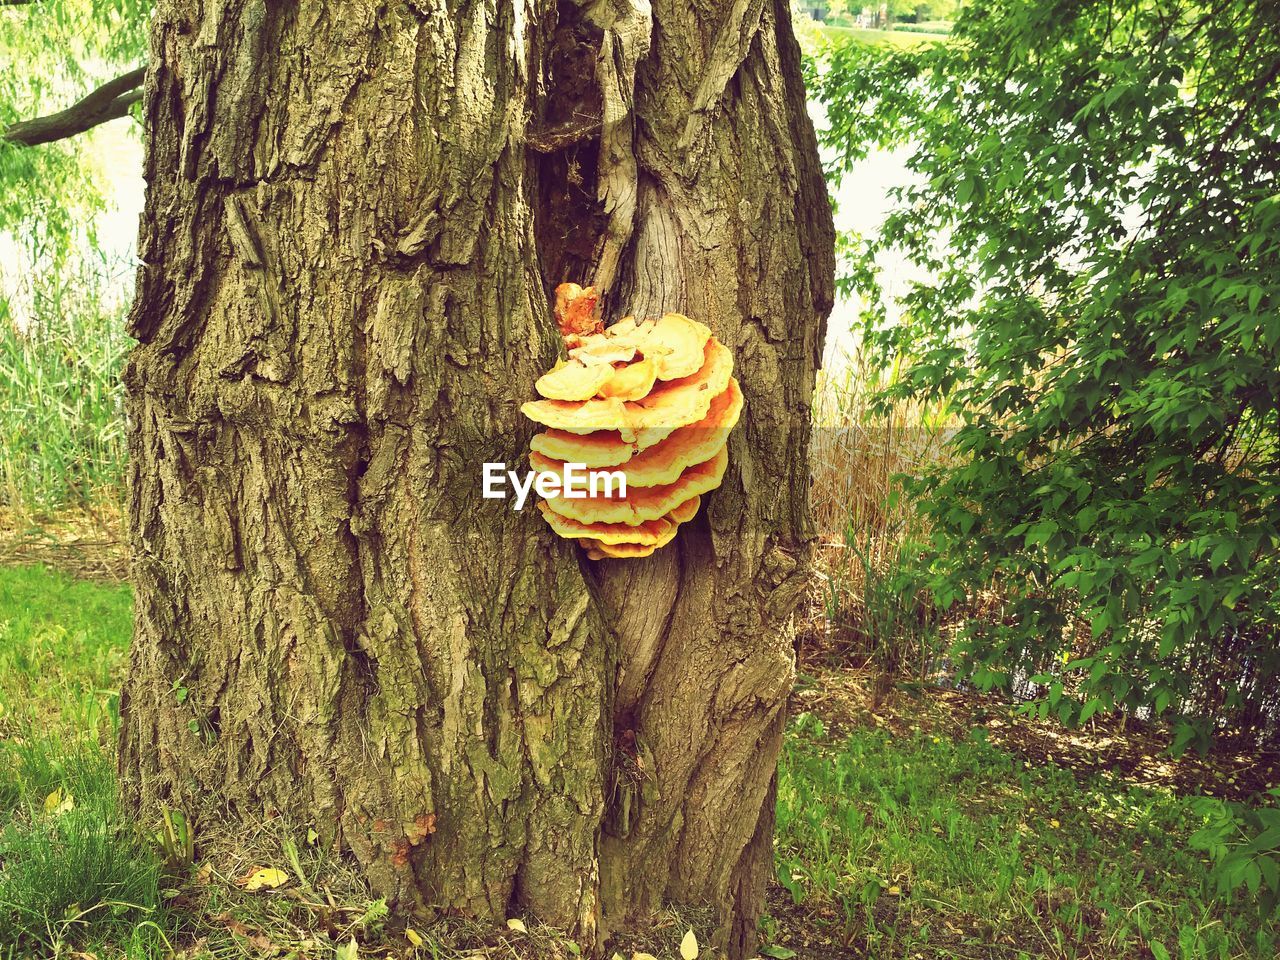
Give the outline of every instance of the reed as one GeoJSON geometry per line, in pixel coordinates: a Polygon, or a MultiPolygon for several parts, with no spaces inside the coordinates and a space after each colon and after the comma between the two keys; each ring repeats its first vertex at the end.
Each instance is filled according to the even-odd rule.
{"type": "Polygon", "coordinates": [[[125,333],[124,308],[110,305],[120,299],[108,288],[119,280],[103,271],[90,270],[87,274],[34,284],[25,292],[21,322],[15,302],[0,296],[0,503],[19,518],[36,518],[70,507],[118,506],[124,497],[125,433],[120,372],[130,341],[125,333]]]}
{"type": "Polygon", "coordinates": [[[873,409],[873,397],[902,374],[900,362],[886,369],[875,366],[865,351],[856,348],[829,360],[817,381],[813,407],[814,433],[811,446],[811,502],[819,535],[817,601],[821,614],[824,654],[865,663],[885,675],[909,674],[924,679],[932,672],[938,653],[936,617],[926,599],[913,586],[919,579],[909,575],[920,541],[927,533],[902,490],[901,477],[914,475],[946,455],[945,443],[954,421],[945,405],[900,404],[883,413],[873,409]]]}

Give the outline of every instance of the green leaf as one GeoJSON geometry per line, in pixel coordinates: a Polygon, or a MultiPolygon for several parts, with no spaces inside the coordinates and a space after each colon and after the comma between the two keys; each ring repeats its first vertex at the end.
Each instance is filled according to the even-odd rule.
{"type": "Polygon", "coordinates": [[[1235,552],[1235,544],[1230,542],[1223,542],[1213,549],[1210,561],[1210,566],[1215,570],[1222,566],[1234,556],[1235,552]]]}

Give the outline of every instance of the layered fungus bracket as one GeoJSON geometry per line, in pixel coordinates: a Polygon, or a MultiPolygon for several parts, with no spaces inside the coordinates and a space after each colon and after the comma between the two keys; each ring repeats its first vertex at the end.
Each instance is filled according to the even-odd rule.
{"type": "Polygon", "coordinates": [[[531,440],[530,465],[535,472],[557,476],[559,493],[541,500],[537,506],[557,535],[578,540],[592,559],[645,557],[672,541],[680,525],[696,516],[702,496],[719,486],[727,466],[727,440],[743,409],[743,395],[733,375],[733,355],[703,324],[672,312],[652,321],[626,317],[606,329],[596,315],[597,297],[594,289],[563,283],[556,291],[555,314],[568,354],[534,385],[542,399],[523,404],[523,414],[546,428],[531,440]],[[603,490],[585,484],[582,473],[567,470],[568,464],[623,474],[626,483],[603,490]]]}

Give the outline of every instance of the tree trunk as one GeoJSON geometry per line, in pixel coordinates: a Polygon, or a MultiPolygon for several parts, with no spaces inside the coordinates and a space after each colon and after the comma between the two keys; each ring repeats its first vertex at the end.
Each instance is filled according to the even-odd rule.
{"type": "Polygon", "coordinates": [[[211,796],[231,816],[253,819],[279,811],[352,851],[375,889],[402,910],[458,912],[493,921],[526,911],[599,947],[609,932],[639,925],[662,904],[711,905],[721,948],[749,956],[771,858],[773,782],[793,664],[786,623],[804,586],[810,536],[807,496],[808,405],[832,294],[832,228],[785,0],[681,3],[665,0],[301,4],[234,0],[204,6],[160,0],[145,100],[148,186],[128,383],[136,620],[132,667],[122,703],[121,771],[144,809],[163,802],[196,810],[211,796]],[[746,402],[724,483],[673,544],[646,560],[592,562],[552,535],[536,511],[480,498],[481,464],[499,460],[521,470],[532,426],[517,411],[559,349],[548,293],[561,280],[598,283],[610,318],[678,310],[705,322],[733,351],[746,402]]]}

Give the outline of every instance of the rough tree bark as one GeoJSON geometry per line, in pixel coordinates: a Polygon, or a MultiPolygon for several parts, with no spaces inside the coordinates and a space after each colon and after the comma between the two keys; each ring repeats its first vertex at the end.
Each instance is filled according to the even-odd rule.
{"type": "Polygon", "coordinates": [[[523,912],[570,930],[596,950],[610,931],[639,927],[663,903],[712,906],[719,945],[735,957],[749,955],[771,857],[774,776],[793,658],[785,626],[803,587],[810,539],[807,497],[808,404],[832,293],[832,228],[785,0],[612,0],[292,3],[159,1],[145,99],[148,186],[128,371],[136,629],[124,701],[120,770],[144,809],[164,802],[248,819],[281,812],[353,852],[376,890],[404,911],[455,912],[495,920],[523,912]],[[548,294],[566,278],[601,285],[609,317],[677,309],[705,322],[733,351],[747,403],[723,486],[673,544],[648,560],[592,563],[551,535],[538,514],[479,497],[482,462],[522,463],[532,429],[517,410],[558,350],[548,294]]]}

